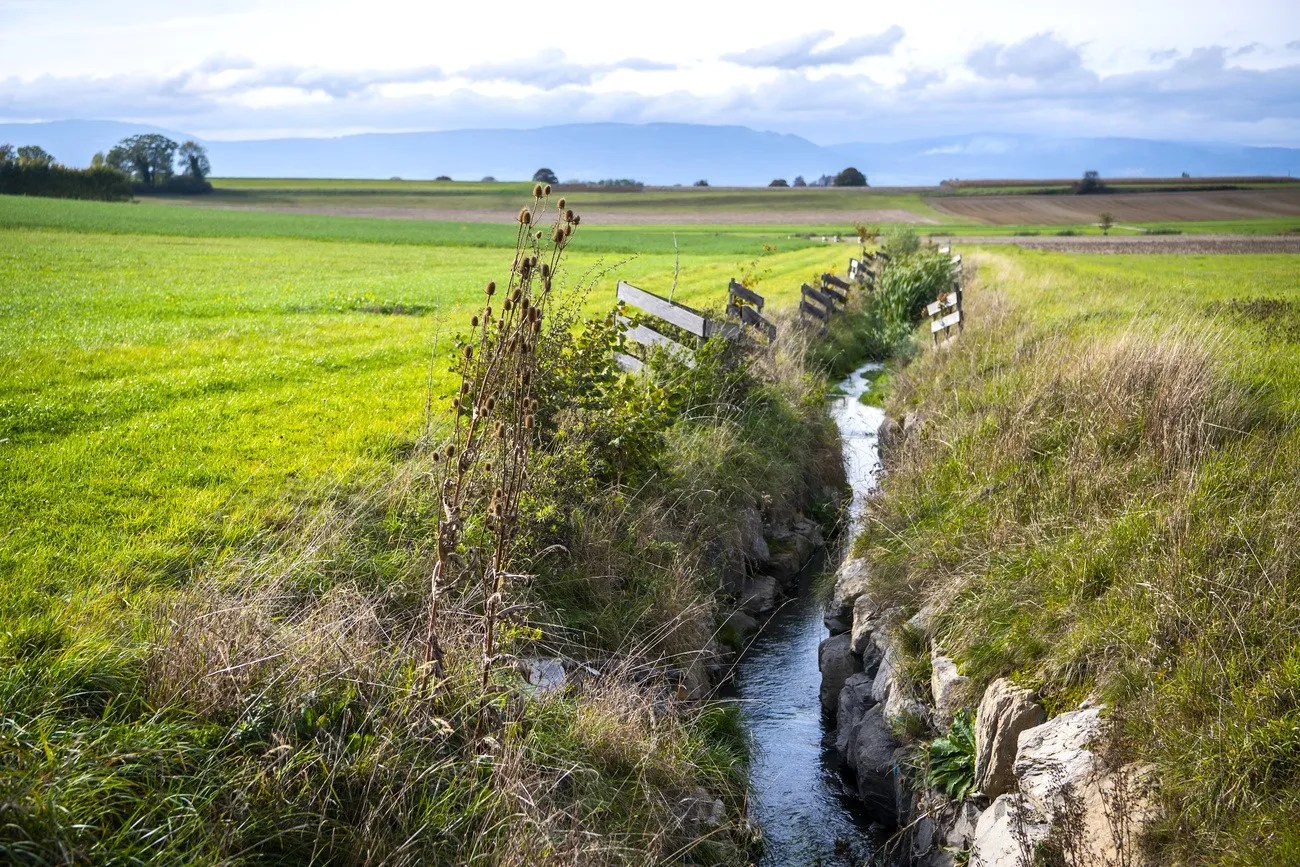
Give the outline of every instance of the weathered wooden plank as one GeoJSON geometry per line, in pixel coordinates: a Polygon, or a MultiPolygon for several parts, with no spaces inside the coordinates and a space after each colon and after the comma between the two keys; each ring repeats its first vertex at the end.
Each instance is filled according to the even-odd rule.
{"type": "Polygon", "coordinates": [[[930,303],[926,308],[926,315],[933,316],[937,314],[942,310],[954,308],[959,305],[959,296],[955,293],[947,293],[935,301],[930,303]]]}
{"type": "Polygon", "coordinates": [[[647,326],[643,325],[628,325],[624,331],[624,337],[643,346],[661,346],[678,353],[689,355],[691,351],[679,343],[647,326]]]}
{"type": "Polygon", "coordinates": [[[632,356],[621,353],[616,353],[615,356],[617,362],[623,370],[634,373],[642,371],[645,366],[643,362],[632,356]]]}
{"type": "Polygon", "coordinates": [[[734,303],[729,301],[725,309],[725,314],[728,318],[743,319],[742,312],[745,309],[753,309],[751,308],[744,308],[734,303]]]}
{"type": "Polygon", "coordinates": [[[764,308],[765,301],[762,295],[750,289],[732,278],[729,285],[729,297],[734,298],[740,298],[749,303],[754,305],[760,311],[764,308]]]}
{"type": "Polygon", "coordinates": [[[622,281],[618,283],[617,295],[618,299],[668,322],[698,337],[708,337],[707,321],[705,317],[693,309],[676,303],[622,281]]]}
{"type": "Polygon", "coordinates": [[[957,310],[952,313],[932,322],[931,327],[932,334],[939,331],[944,330],[960,323],[962,318],[961,311],[957,310]]]}
{"type": "Polygon", "coordinates": [[[846,291],[850,289],[850,284],[844,280],[833,274],[829,273],[823,273],[822,278],[824,286],[834,287],[846,291]]]}
{"type": "Polygon", "coordinates": [[[752,327],[766,335],[769,341],[775,341],[777,332],[775,324],[766,319],[763,315],[753,308],[749,307],[741,308],[741,317],[743,323],[752,327]]]}
{"type": "Polygon", "coordinates": [[[811,298],[820,303],[824,306],[828,314],[834,310],[834,300],[832,296],[822,290],[813,287],[806,283],[801,286],[802,297],[811,298]]]}
{"type": "Polygon", "coordinates": [[[842,304],[847,303],[848,297],[846,292],[842,292],[834,286],[828,285],[822,285],[821,290],[836,302],[842,304]]]}
{"type": "Polygon", "coordinates": [[[705,337],[710,337],[719,336],[729,340],[735,340],[740,338],[740,327],[733,323],[709,319],[706,319],[705,325],[706,333],[705,337]]]}
{"type": "Polygon", "coordinates": [[[801,300],[800,305],[800,315],[807,313],[824,322],[828,320],[829,316],[825,309],[814,304],[810,303],[806,300],[801,300]]]}

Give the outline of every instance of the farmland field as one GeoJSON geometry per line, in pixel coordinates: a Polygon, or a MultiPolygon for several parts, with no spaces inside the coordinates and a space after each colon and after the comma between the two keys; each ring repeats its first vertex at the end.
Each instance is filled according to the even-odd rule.
{"type": "MultiPolygon", "coordinates": [[[[53,606],[79,611],[120,604],[122,592],[182,577],[218,549],[239,545],[295,511],[301,499],[378,471],[419,434],[430,379],[429,354],[437,352],[432,390],[445,394],[445,352],[481,301],[481,286],[509,268],[508,225],[458,238],[450,227],[385,244],[366,220],[341,221],[319,216],[307,230],[293,217],[270,214],[217,214],[158,207],[2,199],[0,211],[0,359],[8,373],[0,389],[0,522],[9,529],[0,540],[4,619],[37,615],[53,606]]],[[[709,308],[725,300],[726,281],[748,267],[777,304],[795,299],[799,282],[838,263],[839,251],[777,237],[768,251],[758,236],[710,236],[697,246],[688,232],[681,234],[677,300],[709,308]]],[[[591,283],[587,309],[594,314],[610,308],[618,278],[667,294],[673,282],[672,238],[584,226],[566,274],[591,283]]]]}
{"type": "Polygon", "coordinates": [[[1110,212],[1119,223],[1154,223],[1164,221],[1205,221],[1277,217],[1300,218],[1300,188],[1289,187],[1282,189],[1145,193],[1106,193],[1083,196],[1071,195],[954,196],[927,200],[936,208],[958,220],[994,224],[1067,224],[1094,221],[1099,213],[1110,212]]]}
{"type": "MultiPolygon", "coordinates": [[[[157,696],[157,654],[174,648],[160,614],[171,601],[234,575],[236,605],[202,614],[220,619],[263,585],[306,606],[303,622],[378,585],[404,604],[427,572],[429,512],[355,509],[374,524],[355,540],[346,521],[320,554],[305,517],[396,491],[424,434],[445,425],[455,339],[483,304],[482,285],[509,272],[522,185],[244,181],[202,206],[183,198],[114,204],[0,197],[0,661],[13,661],[0,698],[22,704],[0,736],[20,760],[0,767],[0,781],[26,786],[31,811],[0,823],[0,855],[53,839],[94,861],[179,853],[181,860],[282,845],[303,861],[324,838],[343,861],[420,837],[427,852],[457,853],[485,827],[484,848],[509,846],[482,784],[476,744],[420,752],[443,736],[410,735],[409,668],[387,672],[389,692],[342,679],[300,695],[291,691],[273,734],[253,726],[263,698],[252,686],[218,713],[157,696]],[[432,768],[431,802],[395,806],[374,829],[335,804],[369,817],[381,792],[409,793],[395,768],[432,768]],[[388,707],[379,696],[397,696],[384,738],[351,729],[353,706],[388,707]],[[284,591],[281,561],[259,555],[290,535],[306,552],[283,570],[302,585],[284,591]],[[226,802],[227,791],[261,790],[255,806],[226,802]],[[422,208],[444,209],[449,219],[424,220],[422,208]],[[242,817],[229,832],[210,817],[242,817]],[[83,711],[83,695],[109,696],[83,711]]],[[[933,423],[958,425],[958,447],[996,451],[992,420],[1021,417],[1023,386],[1048,387],[1050,370],[1074,364],[1073,347],[1170,330],[1194,347],[1209,333],[1232,382],[1260,406],[1246,450],[1222,449],[1195,486],[1142,465],[1142,418],[1069,448],[1099,448],[1129,475],[1070,471],[1052,400],[1033,403],[1047,432],[1033,457],[978,479],[983,464],[942,443],[889,541],[901,558],[938,546],[908,569],[969,568],[971,582],[1029,575],[1040,561],[1055,570],[1041,608],[993,607],[968,594],[959,662],[981,678],[1019,672],[1044,684],[1051,702],[1080,699],[1086,686],[1056,673],[1102,669],[1091,648],[1117,645],[1070,629],[1072,618],[1127,641],[1150,621],[1142,583],[1115,581],[1140,602],[1076,593],[1067,579],[1090,532],[1114,547],[1115,576],[1143,576],[1162,568],[1166,529],[1201,520],[1205,550],[1185,550],[1235,581],[1252,559],[1221,551],[1224,534],[1282,524],[1235,524],[1257,489],[1280,515],[1295,498],[1287,483],[1295,455],[1297,258],[1290,216],[1171,224],[1187,234],[1100,238],[1095,227],[1075,223],[1083,237],[1049,237],[1054,225],[957,223],[915,192],[686,190],[571,194],[583,220],[560,275],[590,316],[610,310],[619,278],[706,310],[720,307],[729,278],[744,276],[780,312],[798,303],[800,283],[843,267],[855,244],[826,244],[869,213],[892,209],[950,222],[915,231],[1052,246],[1050,250],[961,245],[975,271],[968,327],[953,353],[924,353],[895,380],[944,410],[933,423]],[[990,548],[949,564],[950,512],[990,548]],[[1095,493],[1098,513],[1071,513],[1077,486],[1114,484],[1095,493]],[[1068,636],[1058,653],[1033,635],[1049,625],[1068,636]],[[1027,490],[1061,474],[1069,481],[1031,501],[1027,490]],[[1040,346],[1059,353],[1040,366],[1023,358],[1040,346]],[[968,377],[945,386],[944,358],[968,377]],[[712,222],[725,212],[759,221],[712,222]]],[[[1157,673],[1136,653],[1133,677],[1170,678],[1147,691],[1180,715],[1169,732],[1154,711],[1132,718],[1133,741],[1189,803],[1187,815],[1230,855],[1261,825],[1273,830],[1295,800],[1237,801],[1227,819],[1209,818],[1227,750],[1252,774],[1291,779],[1283,693],[1295,688],[1294,654],[1271,670],[1273,655],[1229,657],[1222,676],[1257,665],[1256,719],[1217,742],[1197,685],[1207,669],[1165,660],[1157,673]]],[[[624,726],[625,693],[608,705],[551,705],[512,735],[543,766],[599,767],[572,799],[602,812],[594,827],[636,824],[662,789],[734,780],[737,761],[713,736],[727,724],[704,713],[660,741],[643,736],[657,722],[624,726]],[[647,788],[644,763],[663,760],[647,788]]],[[[615,588],[563,573],[548,588],[567,630],[618,633],[629,601],[655,597],[679,552],[623,538],[645,570],[615,588]]],[[[805,444],[774,388],[753,406],[676,440],[701,500],[745,450],[727,451],[729,431],[757,418],[776,442],[805,444]]],[[[1250,641],[1274,641],[1291,610],[1262,604],[1250,641]]],[[[581,472],[561,464],[561,486],[577,489],[579,522],[589,512],[581,472]]],[[[248,635],[235,629],[230,648],[286,618],[276,600],[248,635]]],[[[599,507],[618,515],[636,495],[616,487],[599,507]]],[[[1022,218],[1046,203],[1083,197],[1025,196],[1022,218]]],[[[601,524],[584,543],[612,558],[601,524]]],[[[225,676],[238,667],[221,658],[200,671],[225,676]]],[[[1124,683],[1108,683],[1108,695],[1137,703],[1124,683]]],[[[1278,543],[1266,560],[1273,569],[1292,550],[1278,543]]],[[[388,637],[365,646],[390,663],[388,637]]],[[[1269,601],[1242,578],[1241,597],[1269,601]]],[[[1166,640],[1154,634],[1131,639],[1146,649],[1166,640]]],[[[727,808],[743,814],[743,781],[727,808]]]]}

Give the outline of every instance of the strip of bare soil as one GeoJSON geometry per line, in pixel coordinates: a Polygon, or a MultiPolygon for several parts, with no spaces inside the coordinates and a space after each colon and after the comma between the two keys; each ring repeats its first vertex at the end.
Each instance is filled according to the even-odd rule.
{"type": "MultiPolygon", "coordinates": [[[[934,224],[934,220],[903,209],[885,209],[865,211],[842,210],[770,211],[687,210],[654,212],[637,212],[625,210],[597,211],[583,209],[583,221],[596,225],[761,225],[783,222],[813,225],[822,224],[844,224],[846,233],[852,222],[934,224]]],[[[214,209],[324,215],[480,223],[502,223],[502,212],[498,209],[473,210],[458,208],[362,206],[249,206],[203,205],[214,209]]]]}
{"type": "Polygon", "coordinates": [[[1120,222],[1147,222],[1213,220],[1300,216],[1300,188],[1222,191],[1094,194],[1088,195],[1011,195],[926,197],[925,202],[937,210],[966,220],[996,225],[1062,225],[1095,222],[1101,213],[1108,212],[1120,222]]]}
{"type": "Polygon", "coordinates": [[[1197,235],[1148,235],[1144,236],[1094,236],[1060,237],[986,236],[954,237],[953,242],[963,245],[1014,245],[1026,248],[1063,252],[1106,254],[1193,254],[1300,253],[1300,236],[1197,235]]]}

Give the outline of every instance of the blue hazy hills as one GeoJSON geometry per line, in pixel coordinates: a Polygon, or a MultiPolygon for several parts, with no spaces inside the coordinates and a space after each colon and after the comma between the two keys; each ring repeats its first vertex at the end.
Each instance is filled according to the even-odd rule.
{"type": "MultiPolygon", "coordinates": [[[[1074,178],[1091,169],[1106,177],[1146,177],[1234,175],[1300,175],[1300,149],[1121,138],[1079,138],[983,133],[889,142],[849,142],[823,146],[797,135],[758,131],[746,127],[666,123],[642,124],[597,123],[561,125],[525,130],[482,129],[232,141],[205,140],[215,175],[231,177],[381,178],[430,179],[444,174],[458,180],[529,179],[538,167],[551,167],[563,181],[629,178],[656,185],[689,184],[704,178],[712,185],[763,185],[775,178],[805,177],[809,181],[851,165],[866,173],[872,185],[933,185],[944,179],[1035,178],[1074,178]]],[[[194,137],[180,131],[114,121],[70,120],[29,124],[0,124],[0,142],[40,145],[67,165],[86,165],[96,151],[106,151],[126,135],[157,131],[179,141],[194,137]]]]}

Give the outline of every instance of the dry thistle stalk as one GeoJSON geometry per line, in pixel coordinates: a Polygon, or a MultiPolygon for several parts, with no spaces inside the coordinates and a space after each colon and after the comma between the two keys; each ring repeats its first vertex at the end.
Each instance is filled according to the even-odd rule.
{"type": "MultiPolygon", "coordinates": [[[[533,394],[540,362],[539,343],[560,258],[579,218],[570,210],[560,208],[548,233],[534,228],[550,193],[549,186],[535,188],[533,205],[520,209],[514,257],[499,314],[495,314],[490,302],[498,288],[495,282],[486,284],[483,314],[470,320],[474,331],[461,347],[457,364],[462,383],[452,402],[455,423],[439,467],[441,508],[437,529],[436,559],[431,578],[426,645],[427,676],[441,680],[445,675],[445,654],[438,638],[439,598],[456,576],[478,584],[483,602],[482,629],[481,691],[486,701],[491,695],[491,676],[497,661],[498,630],[505,603],[506,580],[519,538],[519,502],[526,489],[538,401],[533,394]],[[487,539],[478,557],[461,555],[467,518],[481,516],[487,539]],[[479,564],[465,569],[462,577],[449,574],[454,563],[479,564]]],[[[477,725],[481,732],[487,716],[486,702],[477,725]]]]}

